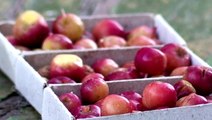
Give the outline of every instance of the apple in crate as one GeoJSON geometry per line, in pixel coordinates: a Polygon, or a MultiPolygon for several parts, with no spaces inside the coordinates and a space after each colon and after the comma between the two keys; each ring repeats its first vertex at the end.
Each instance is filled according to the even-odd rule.
{"type": "Polygon", "coordinates": [[[174,107],[176,103],[177,99],[177,94],[174,87],[170,84],[165,82],[157,81],[149,83],[147,86],[146,85],[143,91],[143,97],[142,101],[145,107],[149,109],[155,109],[163,107],[174,107]]]}
{"type": "Polygon", "coordinates": [[[126,46],[127,42],[122,38],[117,36],[108,36],[101,38],[98,43],[98,46],[101,48],[117,48],[126,46]]]}
{"type": "Polygon", "coordinates": [[[66,76],[76,81],[77,82],[81,81],[82,78],[86,76],[86,71],[83,65],[83,61],[82,60],[79,56],[71,54],[58,54],[60,55],[56,55],[52,60],[50,64],[50,78],[53,78],[59,76],[66,76]]]}
{"type": "Polygon", "coordinates": [[[96,41],[98,42],[99,40],[100,39],[104,37],[113,35],[117,36],[122,37],[124,38],[126,34],[124,29],[123,27],[118,21],[110,19],[106,19],[102,20],[96,23],[96,24],[93,28],[92,33],[96,41]]]}
{"type": "Polygon", "coordinates": [[[140,46],[153,45],[157,45],[157,43],[155,42],[156,41],[148,37],[144,36],[139,36],[137,37],[133,37],[129,39],[128,38],[127,45],[130,46],[140,46]]]}
{"type": "Polygon", "coordinates": [[[83,36],[85,30],[83,20],[82,22],[81,18],[74,14],[70,13],[64,13],[64,12],[60,15],[59,15],[53,23],[52,28],[53,26],[53,32],[55,33],[59,33],[65,35],[72,40],[73,40],[73,42],[77,41],[79,39],[83,36]]]}
{"type": "Polygon", "coordinates": [[[92,66],[92,68],[93,68],[95,72],[100,73],[104,76],[106,76],[113,71],[118,68],[119,68],[119,65],[113,60],[109,58],[104,58],[96,60],[92,66]]]}
{"type": "Polygon", "coordinates": [[[66,93],[59,96],[60,101],[64,104],[67,109],[73,114],[75,114],[75,112],[79,106],[80,107],[82,105],[81,101],[77,95],[72,92],[68,93],[66,93]]]}
{"type": "Polygon", "coordinates": [[[97,49],[98,47],[94,40],[87,38],[83,38],[79,40],[74,44],[75,48],[88,49],[97,49]]]}
{"type": "Polygon", "coordinates": [[[182,97],[186,96],[192,93],[196,93],[196,91],[194,87],[193,87],[191,83],[185,80],[181,80],[177,82],[174,84],[175,91],[176,89],[178,99],[182,97]]]}
{"type": "Polygon", "coordinates": [[[88,80],[95,79],[100,79],[98,78],[103,79],[104,79],[104,76],[102,74],[98,73],[91,73],[87,75],[82,79],[81,83],[82,81],[82,83],[88,80]]]}
{"type": "Polygon", "coordinates": [[[41,47],[41,45],[44,39],[48,36],[49,32],[48,24],[47,23],[43,16],[36,12],[36,11],[29,10],[24,12],[16,19],[15,25],[13,27],[13,34],[20,44],[21,45],[31,48],[34,48],[41,47]]]}
{"type": "Polygon", "coordinates": [[[120,94],[120,95],[128,99],[131,104],[132,107],[134,111],[139,111],[143,109],[142,102],[142,97],[139,93],[132,91],[125,91],[120,94]]]}
{"type": "Polygon", "coordinates": [[[131,30],[128,36],[128,40],[132,38],[139,37],[140,36],[144,36],[148,37],[152,39],[156,39],[157,37],[156,29],[145,25],[141,25],[143,26],[139,26],[131,30]]]}
{"type": "Polygon", "coordinates": [[[164,73],[166,69],[167,63],[167,59],[165,54],[159,50],[155,48],[148,47],[144,47],[140,49],[139,49],[136,54],[134,59],[134,63],[137,70],[143,73],[146,73],[151,76],[156,76],[164,74],[164,73]]]}
{"type": "Polygon", "coordinates": [[[57,84],[70,83],[76,83],[76,82],[68,77],[64,76],[57,76],[59,77],[52,78],[47,81],[48,84],[57,84]]]}
{"type": "Polygon", "coordinates": [[[78,107],[76,111],[75,110],[75,115],[74,115],[76,119],[85,118],[90,118],[97,117],[101,115],[101,110],[99,106],[95,105],[83,105],[79,107],[78,107]]]}
{"type": "Polygon", "coordinates": [[[102,116],[115,115],[129,113],[133,112],[132,111],[132,107],[129,101],[129,100],[124,97],[120,95],[112,94],[109,95],[102,100],[100,105],[101,113],[102,116]]]}
{"type": "Polygon", "coordinates": [[[183,78],[188,81],[193,85],[196,90],[197,94],[204,95],[208,95],[212,93],[212,68],[200,66],[189,66],[187,69],[186,73],[183,78]]]}
{"type": "Polygon", "coordinates": [[[140,78],[139,72],[135,69],[120,68],[117,69],[113,71],[105,77],[105,80],[109,81],[116,80],[120,80],[133,79],[140,78]]]}
{"type": "Polygon", "coordinates": [[[109,88],[107,84],[104,80],[100,78],[95,78],[97,79],[91,79],[86,81],[82,83],[82,85],[80,89],[80,92],[82,100],[85,103],[95,103],[101,99],[105,97],[109,94],[109,88]]]}
{"type": "Polygon", "coordinates": [[[184,76],[187,70],[188,66],[181,66],[183,67],[178,67],[173,70],[170,75],[171,76],[184,76]]]}
{"type": "Polygon", "coordinates": [[[65,35],[59,34],[51,34],[43,41],[42,45],[42,49],[45,50],[52,50],[67,49],[72,49],[73,47],[72,41],[67,37],[65,35]]]}
{"type": "Polygon", "coordinates": [[[191,58],[189,54],[185,49],[185,48],[180,45],[172,43],[168,43],[170,44],[167,44],[161,48],[161,51],[166,55],[167,59],[167,71],[171,72],[173,70],[178,67],[185,66],[189,66],[191,63],[191,58]]]}
{"type": "Polygon", "coordinates": [[[192,93],[188,95],[181,98],[176,102],[176,106],[180,107],[181,106],[189,106],[193,105],[204,104],[208,103],[206,98],[200,95],[197,95],[196,93],[192,93]]]}

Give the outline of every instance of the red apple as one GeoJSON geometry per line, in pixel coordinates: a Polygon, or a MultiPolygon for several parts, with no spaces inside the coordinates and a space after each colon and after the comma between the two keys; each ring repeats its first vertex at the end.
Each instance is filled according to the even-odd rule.
{"type": "Polygon", "coordinates": [[[96,23],[96,25],[94,26],[92,31],[93,35],[97,42],[100,40],[98,39],[100,39],[107,36],[113,35],[121,37],[125,37],[126,34],[123,27],[118,21],[110,19],[105,19],[103,20],[102,20],[96,23]]]}
{"type": "Polygon", "coordinates": [[[99,106],[95,105],[85,105],[78,107],[76,111],[75,112],[75,116],[74,114],[75,118],[79,119],[80,118],[90,118],[97,117],[101,115],[101,110],[99,106]]]}
{"type": "Polygon", "coordinates": [[[91,79],[86,81],[82,83],[82,85],[80,89],[81,97],[84,103],[94,103],[101,99],[105,97],[109,94],[109,88],[107,84],[104,80],[100,78],[95,78],[97,79],[91,79]]]}
{"type": "Polygon", "coordinates": [[[120,94],[120,95],[128,99],[129,100],[133,100],[141,102],[142,100],[142,96],[138,93],[134,91],[125,91],[120,94]]]}
{"type": "Polygon", "coordinates": [[[208,103],[206,98],[200,95],[194,94],[196,93],[192,93],[188,95],[181,98],[177,101],[176,106],[180,107],[181,106],[189,106],[193,105],[204,104],[208,103]]]}
{"type": "Polygon", "coordinates": [[[60,76],[56,77],[49,79],[47,83],[50,84],[57,84],[70,83],[77,83],[75,81],[65,76],[60,76]]]}
{"type": "Polygon", "coordinates": [[[100,107],[101,111],[101,114],[102,116],[115,115],[129,113],[133,112],[132,111],[132,107],[129,101],[129,99],[128,101],[125,97],[118,95],[114,94],[110,94],[112,95],[109,95],[103,99],[103,100],[100,107]]]}
{"type": "Polygon", "coordinates": [[[67,37],[65,35],[59,34],[52,34],[48,36],[44,41],[42,45],[42,49],[45,50],[51,50],[66,49],[72,49],[73,47],[72,41],[67,37]]]}
{"type": "Polygon", "coordinates": [[[134,61],[127,61],[129,62],[125,62],[121,67],[131,69],[135,69],[135,66],[134,61]]]}
{"type": "Polygon", "coordinates": [[[87,75],[82,79],[82,83],[88,80],[102,78],[100,79],[104,79],[104,76],[102,74],[98,73],[92,73],[87,75]]]}
{"type": "Polygon", "coordinates": [[[75,48],[76,48],[79,47],[77,48],[91,49],[97,49],[97,44],[92,40],[87,38],[83,38],[79,40],[74,44],[75,48]]]}
{"type": "Polygon", "coordinates": [[[140,36],[144,36],[154,39],[158,38],[157,37],[156,30],[155,29],[145,25],[143,25],[135,28],[131,31],[130,32],[128,36],[128,39],[134,38],[140,36]]]}
{"type": "Polygon", "coordinates": [[[29,10],[24,12],[16,19],[15,25],[13,27],[13,34],[20,44],[27,47],[32,48],[41,47],[41,45],[44,39],[48,36],[49,32],[48,24],[47,23],[43,16],[36,12],[36,11],[29,10]]]}
{"type": "Polygon", "coordinates": [[[117,69],[108,74],[105,78],[105,80],[109,81],[116,80],[122,80],[131,79],[135,79],[140,77],[138,72],[134,69],[120,68],[117,69]]]}
{"type": "Polygon", "coordinates": [[[144,36],[137,36],[139,37],[134,37],[130,39],[128,39],[127,44],[129,46],[140,46],[153,45],[157,45],[157,43],[152,39],[148,37],[144,36]]]}
{"type": "Polygon", "coordinates": [[[152,82],[146,86],[145,87],[143,91],[143,97],[142,101],[145,107],[149,109],[154,109],[165,106],[170,107],[174,107],[176,103],[177,99],[177,94],[174,87],[171,84],[159,81],[154,81],[156,82],[152,82]]]}
{"type": "Polygon", "coordinates": [[[177,44],[172,43],[168,43],[170,44],[167,44],[161,48],[161,51],[166,55],[167,59],[167,71],[171,71],[170,72],[176,68],[178,67],[185,66],[189,66],[191,63],[191,58],[189,54],[185,49],[185,48],[177,44]]]}
{"type": "Polygon", "coordinates": [[[186,96],[192,93],[196,93],[196,91],[194,87],[193,88],[192,84],[185,80],[181,80],[179,81],[174,84],[174,87],[177,93],[178,99],[182,97],[186,96]]]}
{"type": "Polygon", "coordinates": [[[170,75],[171,76],[184,76],[187,70],[188,66],[181,66],[183,67],[178,67],[173,70],[170,75]]]}
{"type": "Polygon", "coordinates": [[[63,14],[59,15],[53,23],[53,32],[55,33],[59,33],[65,35],[69,38],[75,42],[76,41],[82,37],[84,33],[85,30],[83,21],[82,22],[81,18],[74,14],[70,13],[61,13],[63,14]]]}
{"type": "Polygon", "coordinates": [[[208,67],[198,66],[189,66],[187,70],[185,76],[184,74],[184,79],[188,81],[193,85],[196,90],[198,94],[203,95],[208,95],[212,93],[212,69],[208,67]]]}
{"type": "Polygon", "coordinates": [[[7,38],[7,40],[14,46],[16,46],[20,44],[19,42],[18,44],[19,40],[16,40],[18,39],[13,36],[11,35],[5,37],[7,38]]]}
{"type": "Polygon", "coordinates": [[[123,38],[116,36],[107,36],[102,38],[101,38],[98,43],[98,46],[101,48],[117,48],[126,46],[127,43],[126,42],[123,38]]]}
{"type": "Polygon", "coordinates": [[[135,58],[134,59],[134,63],[137,70],[143,73],[146,73],[152,76],[162,75],[164,72],[166,68],[167,62],[167,60],[166,55],[159,50],[154,48],[146,47],[144,47],[137,51],[135,58]]]}
{"type": "Polygon", "coordinates": [[[58,54],[60,55],[56,55],[52,60],[50,66],[50,78],[53,78],[59,76],[66,76],[76,81],[81,81],[81,80],[85,75],[84,73],[85,71],[83,67],[83,62],[81,58],[76,55],[70,54],[58,54]]]}
{"type": "Polygon", "coordinates": [[[106,76],[113,71],[118,68],[119,68],[119,65],[113,60],[109,58],[104,58],[96,60],[92,66],[92,68],[93,68],[95,72],[100,73],[105,76],[106,76]]]}
{"type": "Polygon", "coordinates": [[[74,114],[77,109],[77,108],[81,106],[81,101],[78,96],[71,92],[70,93],[66,93],[59,96],[60,101],[64,104],[67,109],[73,114],[74,114]]]}

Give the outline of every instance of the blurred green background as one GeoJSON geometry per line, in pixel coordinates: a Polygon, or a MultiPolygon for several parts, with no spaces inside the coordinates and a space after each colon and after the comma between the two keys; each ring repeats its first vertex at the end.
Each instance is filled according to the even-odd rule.
{"type": "MultiPolygon", "coordinates": [[[[47,19],[56,17],[60,12],[61,9],[63,9],[67,12],[71,12],[80,15],[107,14],[135,13],[150,12],[160,14],[165,18],[168,22],[187,42],[189,47],[198,55],[206,61],[211,65],[212,65],[212,29],[212,1],[210,0],[156,0],[1,0],[0,9],[0,20],[14,20],[18,14],[25,10],[29,9],[33,9],[39,12],[44,15],[47,19]],[[102,7],[98,7],[99,4],[102,7]]],[[[41,117],[32,109],[27,107],[21,110],[20,114],[7,118],[10,120],[35,119],[35,120],[41,117]]]]}

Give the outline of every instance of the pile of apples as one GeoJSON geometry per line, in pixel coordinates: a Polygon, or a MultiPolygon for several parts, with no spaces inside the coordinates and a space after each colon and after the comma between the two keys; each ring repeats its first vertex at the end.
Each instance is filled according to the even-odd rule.
{"type": "Polygon", "coordinates": [[[44,17],[36,11],[29,10],[24,12],[17,18],[15,23],[13,27],[13,34],[7,37],[10,43],[19,49],[24,50],[48,50],[71,49],[86,49],[109,48],[117,48],[127,46],[136,46],[153,45],[157,45],[162,43],[158,40],[156,30],[157,29],[143,25],[142,25],[132,29],[133,30],[127,31],[118,21],[111,19],[104,19],[97,22],[93,27],[92,31],[86,31],[86,27],[81,18],[73,13],[68,13],[62,12],[57,18],[52,21],[52,25],[48,25],[48,24],[44,17]]]}
{"type": "Polygon", "coordinates": [[[61,54],[57,55],[52,59],[50,64],[39,69],[38,71],[40,75],[48,79],[48,83],[64,83],[83,82],[87,76],[92,76],[97,74],[107,81],[116,80],[136,79],[150,77],[167,76],[172,75],[170,76],[182,75],[187,69],[187,67],[191,65],[191,57],[184,47],[173,43],[164,45],[160,50],[152,47],[147,47],[139,48],[132,61],[128,61],[121,65],[112,59],[110,58],[103,58],[95,60],[92,65],[88,65],[83,63],[83,59],[76,55],[72,54],[61,54]]]}
{"type": "MultiPolygon", "coordinates": [[[[172,85],[169,83],[160,81],[156,81],[152,82],[145,86],[143,91],[136,92],[133,90],[123,91],[118,94],[112,93],[114,94],[109,94],[110,92],[108,84],[100,77],[91,78],[84,81],[80,87],[80,90],[78,96],[72,92],[64,93],[58,96],[60,100],[69,111],[76,119],[81,118],[90,118],[102,116],[106,116],[122,114],[143,111],[161,109],[165,109],[174,107],[189,106],[194,105],[211,103],[212,98],[209,96],[205,97],[197,94],[195,89],[190,82],[185,80],[181,80],[172,85]]],[[[136,90],[142,89],[141,87],[136,90]]],[[[129,84],[130,86],[130,81],[129,84]]]]}

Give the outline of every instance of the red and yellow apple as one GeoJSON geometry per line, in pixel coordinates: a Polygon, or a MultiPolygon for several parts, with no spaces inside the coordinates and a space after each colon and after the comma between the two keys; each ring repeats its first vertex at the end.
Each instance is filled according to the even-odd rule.
{"type": "Polygon", "coordinates": [[[95,72],[100,73],[104,76],[106,76],[113,71],[118,68],[119,68],[119,65],[113,60],[109,58],[101,58],[103,59],[98,59],[93,63],[92,68],[93,68],[95,72]]]}
{"type": "Polygon", "coordinates": [[[109,88],[107,84],[104,80],[100,78],[95,78],[97,79],[91,79],[84,82],[83,82],[81,87],[80,88],[80,92],[82,100],[84,103],[88,103],[92,104],[95,103],[101,99],[102,99],[108,95],[109,93],[109,88]]]}
{"type": "Polygon", "coordinates": [[[20,44],[21,45],[31,48],[34,48],[41,47],[41,45],[44,39],[48,36],[49,32],[48,24],[47,23],[43,16],[37,12],[32,10],[28,10],[20,14],[18,18],[17,18],[14,26],[13,27],[13,34],[20,44]]]}
{"type": "Polygon", "coordinates": [[[42,45],[42,49],[45,50],[53,50],[68,49],[72,49],[73,47],[72,41],[67,37],[65,35],[59,34],[53,34],[49,35],[43,42],[42,45]]]}
{"type": "Polygon", "coordinates": [[[98,42],[99,40],[100,39],[107,36],[113,35],[121,37],[125,37],[126,34],[124,29],[123,27],[118,21],[110,19],[105,19],[103,20],[102,20],[96,23],[96,24],[93,28],[92,33],[96,41],[98,42]]]}
{"type": "Polygon", "coordinates": [[[82,74],[84,72],[83,63],[82,59],[79,56],[71,54],[58,54],[60,55],[56,55],[52,60],[50,66],[50,78],[52,78],[60,76],[66,76],[78,82],[78,81],[82,81],[80,80],[86,75],[82,74]]]}
{"type": "Polygon", "coordinates": [[[70,13],[61,13],[63,14],[59,15],[53,23],[52,28],[53,26],[53,32],[56,33],[62,34],[67,36],[69,38],[74,42],[78,40],[83,36],[85,29],[83,21],[82,22],[81,18],[74,14],[70,13]]]}
{"type": "Polygon", "coordinates": [[[97,49],[98,47],[94,40],[92,40],[87,38],[83,38],[79,40],[74,44],[75,48],[88,49],[97,49]]]}
{"type": "Polygon", "coordinates": [[[98,43],[98,46],[101,48],[117,48],[126,46],[127,42],[122,38],[117,36],[108,36],[101,38],[98,43]]]}

